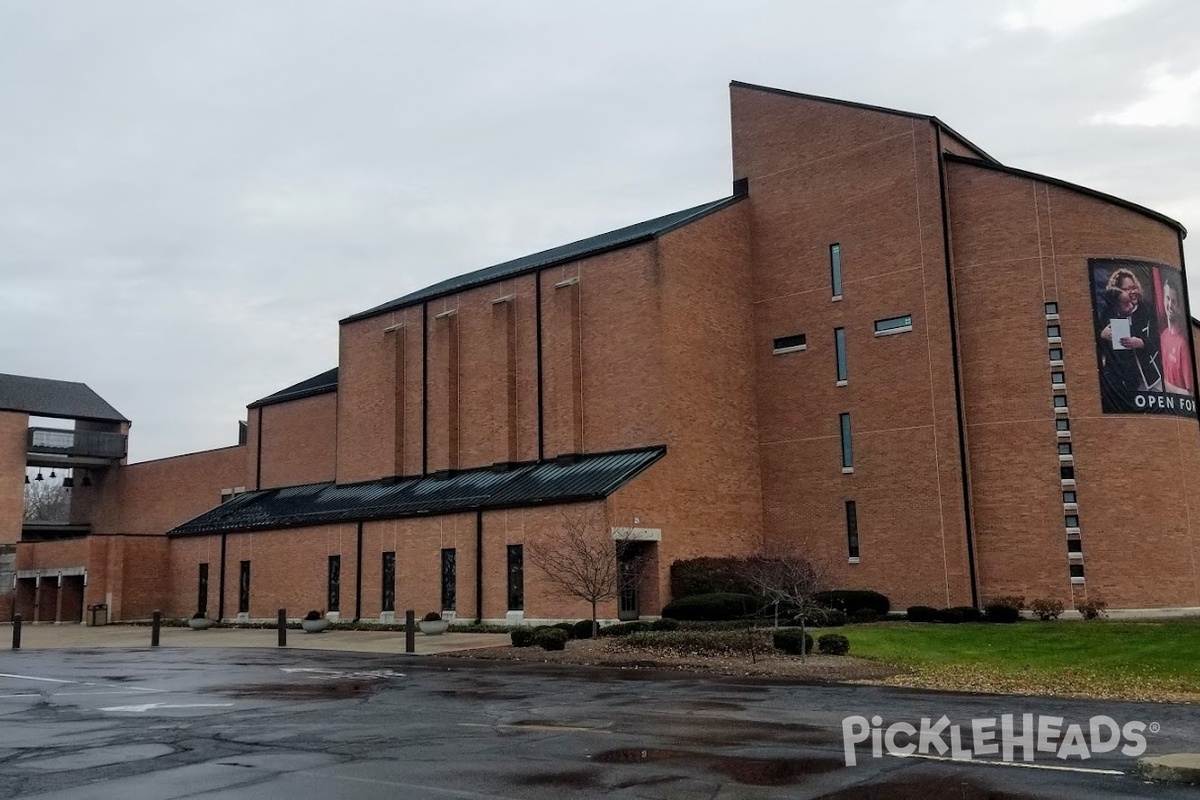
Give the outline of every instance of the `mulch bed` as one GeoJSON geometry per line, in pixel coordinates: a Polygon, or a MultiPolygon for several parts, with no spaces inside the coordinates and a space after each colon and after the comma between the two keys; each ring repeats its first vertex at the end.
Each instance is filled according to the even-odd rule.
{"type": "Polygon", "coordinates": [[[848,656],[810,655],[805,662],[798,656],[789,656],[776,651],[753,658],[743,655],[709,656],[704,657],[629,648],[619,637],[586,640],[571,640],[563,651],[546,651],[538,647],[494,647],[443,654],[447,657],[550,664],[597,666],[635,670],[663,670],[734,676],[754,676],[836,682],[856,681],[871,682],[881,681],[900,672],[895,666],[848,656]]]}

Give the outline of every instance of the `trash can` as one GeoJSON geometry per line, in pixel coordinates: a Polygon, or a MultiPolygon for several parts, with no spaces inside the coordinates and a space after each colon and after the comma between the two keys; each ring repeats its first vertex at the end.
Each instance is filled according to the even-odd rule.
{"type": "Polygon", "coordinates": [[[108,619],[108,609],[107,604],[102,603],[88,605],[87,609],[90,616],[89,626],[102,626],[107,625],[108,619]]]}

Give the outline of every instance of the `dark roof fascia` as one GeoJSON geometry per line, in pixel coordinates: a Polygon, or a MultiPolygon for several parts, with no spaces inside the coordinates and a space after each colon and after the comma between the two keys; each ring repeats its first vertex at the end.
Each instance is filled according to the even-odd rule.
{"type": "Polygon", "coordinates": [[[122,417],[120,418],[85,416],[79,416],[31,411],[27,409],[6,407],[0,406],[0,412],[6,412],[26,414],[33,417],[49,419],[76,420],[76,421],[110,423],[126,423],[132,425],[131,421],[122,417]]]}
{"type": "MultiPolygon", "coordinates": [[[[617,241],[580,252],[558,257],[548,257],[543,261],[536,261],[515,271],[496,274],[481,275],[477,280],[467,282],[439,291],[418,290],[403,297],[372,309],[354,314],[339,321],[339,325],[356,322],[474,289],[504,280],[508,280],[566,264],[653,241],[661,236],[735,204],[745,198],[746,194],[739,194],[708,204],[702,204],[695,213],[674,223],[631,238],[617,241]]],[[[580,240],[479,270],[478,272],[491,271],[512,262],[545,254],[595,238],[601,238],[617,232],[624,228],[580,240]]],[[[635,227],[649,221],[644,221],[623,227],[635,227]]]]}
{"type": "Polygon", "coordinates": [[[947,162],[976,167],[1004,173],[1017,177],[1043,182],[1124,208],[1152,219],[1175,229],[1185,238],[1188,231],[1181,223],[1161,213],[1124,199],[1096,190],[1053,177],[1003,165],[964,157],[946,153],[944,157],[947,162]]]}
{"type": "MultiPolygon", "coordinates": [[[[441,510],[400,513],[386,511],[371,513],[369,508],[363,514],[336,520],[321,519],[309,522],[300,520],[282,524],[268,521],[256,524],[208,530],[179,532],[177,527],[182,527],[212,511],[208,510],[185,522],[165,534],[171,538],[182,538],[219,535],[223,533],[242,533],[280,530],[387,520],[442,516],[455,514],[569,504],[602,500],[640,475],[666,455],[666,445],[654,447],[631,448],[590,455],[609,456],[656,451],[645,463],[625,476],[617,486],[609,485],[598,491],[518,502],[475,503],[441,510]]],[[[252,503],[256,497],[279,490],[321,486],[351,487],[383,484],[387,479],[341,484],[318,482],[287,487],[277,487],[240,494],[231,502],[252,503]]],[[[556,462],[555,458],[512,465],[513,470],[534,468],[556,462]]],[[[458,474],[489,471],[492,467],[481,467],[473,470],[464,470],[458,474]]],[[[412,479],[426,479],[430,476],[412,476],[412,479]]]]}
{"type": "Polygon", "coordinates": [[[287,402],[328,393],[336,392],[338,387],[338,367],[331,369],[253,402],[248,405],[248,410],[264,406],[287,402]],[[301,386],[325,375],[332,375],[331,382],[310,386],[297,390],[292,389],[297,386],[301,386]]]}
{"type": "Polygon", "coordinates": [[[730,86],[780,95],[793,98],[807,100],[912,119],[931,122],[940,127],[969,148],[975,151],[983,158],[995,162],[995,159],[935,116],[886,107],[829,97],[792,91],[743,82],[734,80],[730,82],[730,86]]]}

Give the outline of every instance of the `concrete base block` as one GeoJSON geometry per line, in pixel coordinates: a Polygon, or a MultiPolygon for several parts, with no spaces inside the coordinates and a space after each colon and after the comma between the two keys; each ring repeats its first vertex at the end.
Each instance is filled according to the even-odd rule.
{"type": "Polygon", "coordinates": [[[1136,772],[1141,777],[1149,780],[1182,784],[1200,785],[1200,754],[1188,753],[1182,753],[1140,758],[1136,772]]]}

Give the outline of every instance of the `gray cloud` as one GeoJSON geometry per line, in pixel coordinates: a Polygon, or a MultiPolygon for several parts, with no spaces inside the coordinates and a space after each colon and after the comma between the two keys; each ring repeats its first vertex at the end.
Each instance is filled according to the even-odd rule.
{"type": "Polygon", "coordinates": [[[448,3],[288,2],[198,4],[9,1],[0,10],[0,370],[86,381],[135,422],[130,453],[140,459],[231,443],[246,403],[336,364],[337,319],[449,276],[724,195],[729,186],[727,81],[735,79],[936,114],[1003,161],[1128,197],[1200,228],[1200,200],[1193,128],[1095,124],[1144,98],[1153,64],[1186,75],[1200,66],[1193,43],[1200,7],[1186,0],[1146,2],[1067,26],[1040,25],[1040,2],[846,2],[838,5],[773,2],[448,3]]]}

